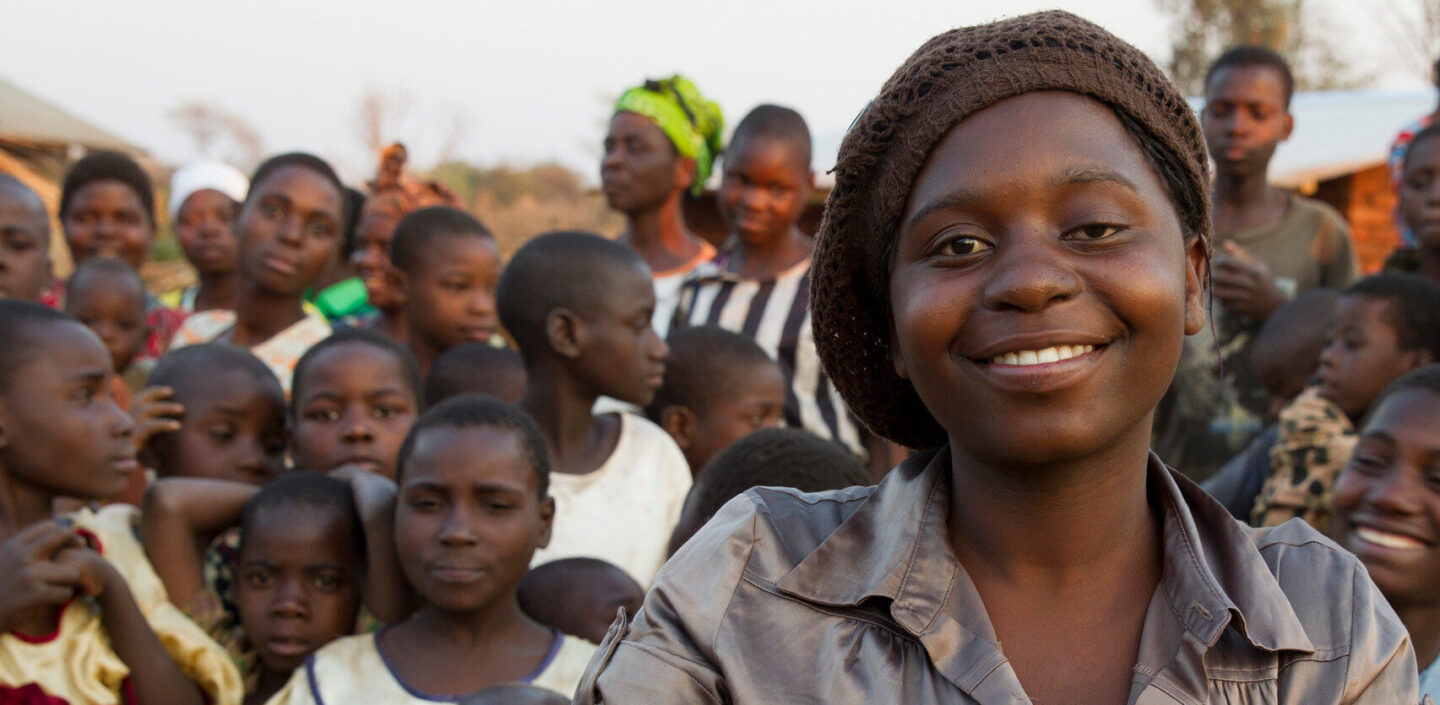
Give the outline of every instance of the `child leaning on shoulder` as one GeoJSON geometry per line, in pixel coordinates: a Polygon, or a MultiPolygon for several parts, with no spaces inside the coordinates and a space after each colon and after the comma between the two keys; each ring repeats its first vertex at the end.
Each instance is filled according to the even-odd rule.
{"type": "Polygon", "coordinates": [[[0,527],[0,627],[0,692],[20,692],[20,697],[57,698],[70,702],[142,702],[239,704],[241,695],[240,677],[223,650],[168,601],[164,589],[134,536],[135,507],[118,505],[51,519],[51,503],[60,495],[86,500],[107,500],[119,494],[139,467],[132,440],[133,422],[109,396],[114,364],[98,337],[75,320],[34,303],[0,300],[0,326],[7,340],[0,348],[0,478],[4,479],[3,501],[9,509],[0,527]]]}

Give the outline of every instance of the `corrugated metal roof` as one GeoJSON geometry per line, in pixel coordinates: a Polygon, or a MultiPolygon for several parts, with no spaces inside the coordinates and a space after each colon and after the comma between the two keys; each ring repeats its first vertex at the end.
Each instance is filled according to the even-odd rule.
{"type": "Polygon", "coordinates": [[[113,149],[133,152],[139,151],[135,146],[112,134],[67,112],[55,105],[0,77],[0,139],[67,146],[71,144],[79,144],[90,149],[113,149]]]}
{"type": "MultiPolygon", "coordinates": [[[[1290,138],[1279,146],[1271,162],[1269,173],[1271,182],[1284,188],[1298,188],[1305,184],[1322,181],[1383,164],[1388,157],[1391,143],[1403,127],[1435,109],[1436,99],[1433,90],[1402,92],[1376,91],[1324,91],[1295,93],[1290,106],[1296,125],[1290,138]]],[[[1197,109],[1204,104],[1202,98],[1194,98],[1189,102],[1197,109]]]]}

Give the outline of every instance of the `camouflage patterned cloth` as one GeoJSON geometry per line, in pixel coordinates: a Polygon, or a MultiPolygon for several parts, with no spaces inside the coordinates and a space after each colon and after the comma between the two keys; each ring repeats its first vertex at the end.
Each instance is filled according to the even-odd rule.
{"type": "Polygon", "coordinates": [[[1331,402],[1320,397],[1315,389],[1307,389],[1280,413],[1278,442],[1270,449],[1271,474],[1258,496],[1250,517],[1252,526],[1277,526],[1297,516],[1322,533],[1328,533],[1335,479],[1350,457],[1358,439],[1357,433],[1347,416],[1331,402]]]}

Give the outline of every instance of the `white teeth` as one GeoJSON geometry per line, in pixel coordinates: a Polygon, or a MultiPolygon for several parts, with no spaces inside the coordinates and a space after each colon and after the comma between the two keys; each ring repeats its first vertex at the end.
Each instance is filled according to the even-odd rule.
{"type": "Polygon", "coordinates": [[[991,359],[991,363],[996,364],[1024,366],[1057,362],[1088,353],[1094,350],[1094,345],[1085,345],[1069,346],[1061,345],[1038,350],[1029,350],[1009,352],[997,356],[991,359]]]}
{"type": "Polygon", "coordinates": [[[1395,549],[1407,550],[1424,548],[1423,542],[1410,537],[1377,530],[1366,527],[1357,526],[1355,529],[1356,535],[1364,541],[1384,547],[1395,549]]]}

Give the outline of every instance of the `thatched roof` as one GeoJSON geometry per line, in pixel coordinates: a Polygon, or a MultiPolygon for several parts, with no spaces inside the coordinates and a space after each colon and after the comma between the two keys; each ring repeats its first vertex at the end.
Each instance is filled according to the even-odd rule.
{"type": "Polygon", "coordinates": [[[8,142],[40,147],[58,146],[62,148],[77,144],[88,149],[114,149],[133,153],[141,150],[126,141],[80,118],[0,77],[0,142],[8,142]]]}

